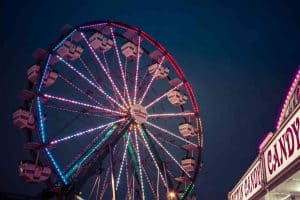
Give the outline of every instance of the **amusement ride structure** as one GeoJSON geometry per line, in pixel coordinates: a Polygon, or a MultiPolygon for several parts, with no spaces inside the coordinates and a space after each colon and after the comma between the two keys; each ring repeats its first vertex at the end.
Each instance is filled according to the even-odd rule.
{"type": "Polygon", "coordinates": [[[19,174],[27,183],[46,183],[47,189],[40,194],[43,198],[82,199],[196,199],[194,189],[198,173],[202,166],[202,149],[203,145],[202,128],[198,107],[193,90],[180,67],[170,53],[159,43],[142,30],[115,21],[104,21],[84,24],[65,30],[61,37],[46,50],[39,50],[35,55],[36,61],[27,71],[28,85],[21,93],[21,97],[24,102],[23,106],[13,113],[13,123],[25,133],[27,141],[24,147],[30,152],[31,160],[23,160],[19,166],[19,174]]]}

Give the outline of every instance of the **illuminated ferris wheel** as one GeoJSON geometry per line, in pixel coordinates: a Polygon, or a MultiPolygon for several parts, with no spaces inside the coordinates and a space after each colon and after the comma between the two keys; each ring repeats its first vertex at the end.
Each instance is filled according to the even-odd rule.
{"type": "Polygon", "coordinates": [[[19,174],[28,182],[35,183],[46,182],[52,193],[69,197],[79,194],[82,198],[97,199],[181,199],[192,198],[197,175],[202,165],[201,153],[203,144],[201,123],[198,106],[192,89],[181,68],[169,52],[160,44],[140,29],[117,22],[106,21],[85,24],[70,29],[51,45],[48,51],[39,54],[37,62],[28,69],[28,86],[21,94],[25,104],[13,114],[13,122],[26,133],[28,141],[24,147],[31,152],[32,160],[22,161],[19,167],[19,174]]]}

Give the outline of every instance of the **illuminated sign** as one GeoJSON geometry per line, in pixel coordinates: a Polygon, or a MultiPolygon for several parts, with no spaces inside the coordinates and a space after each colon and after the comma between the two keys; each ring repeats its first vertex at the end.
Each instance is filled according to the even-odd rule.
{"type": "Polygon", "coordinates": [[[264,152],[264,157],[267,182],[271,180],[288,166],[300,156],[300,139],[299,135],[300,117],[300,109],[298,109],[289,120],[281,129],[280,131],[276,133],[275,137],[264,152]]]}
{"type": "Polygon", "coordinates": [[[249,169],[245,176],[243,177],[239,183],[233,190],[230,194],[230,200],[247,200],[249,199],[262,188],[263,180],[263,170],[262,163],[260,159],[259,159],[252,165],[253,167],[249,169]]]}

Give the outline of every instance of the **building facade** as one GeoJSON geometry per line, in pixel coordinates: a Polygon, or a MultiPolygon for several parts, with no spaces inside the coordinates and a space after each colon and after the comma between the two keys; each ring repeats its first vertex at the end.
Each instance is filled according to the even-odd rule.
{"type": "Polygon", "coordinates": [[[259,146],[259,153],[257,157],[249,168],[239,181],[228,194],[228,200],[300,200],[300,71],[299,69],[288,92],[278,120],[276,130],[268,134],[259,146]]]}

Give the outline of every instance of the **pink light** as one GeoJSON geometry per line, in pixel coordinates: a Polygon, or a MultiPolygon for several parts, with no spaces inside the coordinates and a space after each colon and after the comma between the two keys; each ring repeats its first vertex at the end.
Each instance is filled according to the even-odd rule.
{"type": "Polygon", "coordinates": [[[67,83],[73,87],[85,96],[86,96],[97,104],[97,105],[102,106],[103,106],[102,104],[95,99],[89,95],[88,95],[82,90],[74,84],[67,79],[62,76],[59,74],[59,77],[67,83]]]}
{"type": "Polygon", "coordinates": [[[262,150],[271,138],[272,138],[273,134],[272,132],[269,132],[267,135],[260,144],[259,147],[259,151],[261,154],[262,150]]]}
{"type": "Polygon", "coordinates": [[[91,81],[84,75],[76,69],[70,64],[61,57],[58,55],[56,55],[57,58],[65,64],[72,70],[94,87],[100,92],[106,96],[106,98],[110,99],[113,102],[117,105],[122,109],[124,109],[124,107],[120,104],[113,98],[104,91],[101,86],[97,85],[91,81]]]}
{"type": "Polygon", "coordinates": [[[135,80],[134,91],[134,95],[133,104],[136,104],[137,88],[138,83],[139,67],[140,54],[139,56],[140,48],[141,39],[139,35],[138,39],[138,43],[137,56],[136,69],[135,80]]]}
{"type": "Polygon", "coordinates": [[[155,138],[156,137],[152,135],[151,132],[148,131],[148,133],[153,140],[166,152],[169,156],[178,166],[190,179],[191,177],[190,175],[182,166],[174,157],[159,141],[155,138]]]}
{"type": "Polygon", "coordinates": [[[193,116],[196,114],[192,112],[182,112],[180,113],[171,113],[155,114],[150,114],[149,113],[148,118],[153,117],[153,118],[157,118],[162,117],[160,118],[167,117],[180,117],[193,116]]]}
{"type": "Polygon", "coordinates": [[[149,177],[148,176],[144,167],[142,165],[142,169],[145,175],[147,181],[154,196],[156,196],[156,194],[152,184],[149,177]]]}
{"type": "Polygon", "coordinates": [[[81,35],[85,41],[89,48],[92,53],[101,67],[102,69],[105,73],[112,85],[115,90],[121,99],[124,104],[127,105],[126,101],[125,100],[118,89],[113,80],[109,72],[110,71],[107,71],[105,67],[101,61],[100,60],[96,53],[88,41],[83,32],[81,32],[81,35]]]}
{"type": "Polygon", "coordinates": [[[156,125],[151,123],[152,122],[144,122],[147,124],[150,126],[151,126],[157,129],[170,135],[177,138],[178,139],[182,141],[190,144],[196,147],[198,147],[197,145],[193,143],[188,140],[186,140],[186,139],[179,136],[167,130],[156,125]]]}
{"type": "Polygon", "coordinates": [[[129,132],[127,140],[125,145],[124,152],[122,158],[122,160],[119,173],[118,175],[116,187],[116,190],[118,190],[118,188],[120,181],[121,176],[123,169],[124,163],[127,156],[127,150],[129,142],[129,140],[131,132],[129,132]]]}
{"type": "Polygon", "coordinates": [[[59,97],[47,94],[44,94],[43,96],[50,99],[53,99],[69,103],[76,105],[84,106],[85,107],[92,108],[103,111],[111,113],[119,114],[120,115],[124,115],[124,114],[118,111],[116,111],[102,107],[89,104],[80,102],[73,100],[61,97],[59,97]]]}
{"type": "Polygon", "coordinates": [[[114,33],[112,28],[110,28],[111,33],[114,45],[115,49],[114,47],[118,60],[118,62],[119,64],[122,77],[125,90],[125,92],[126,92],[129,103],[130,105],[131,101],[129,93],[128,88],[126,81],[124,70],[122,65],[119,53],[116,41],[114,33]]]}
{"type": "Polygon", "coordinates": [[[140,180],[141,184],[142,194],[142,199],[144,200],[145,198],[144,184],[142,170],[141,158],[140,153],[139,145],[138,141],[137,130],[135,126],[134,130],[135,140],[136,146],[136,150],[138,158],[139,168],[139,173],[141,181],[140,180]]]}
{"type": "MultiPolygon", "coordinates": [[[[155,78],[155,76],[152,76],[152,77],[148,85],[147,86],[147,87],[143,95],[142,96],[141,100],[140,100],[139,104],[143,104],[142,103],[145,97],[148,92],[148,91],[150,88],[155,78]]],[[[161,66],[165,58],[165,56],[164,56],[159,64],[159,65],[155,70],[154,75],[155,75],[161,66]]]]}
{"type": "Polygon", "coordinates": [[[159,101],[173,91],[177,89],[183,85],[183,82],[180,83],[176,86],[166,92],[154,100],[146,106],[144,107],[147,109],[159,101]]]}
{"type": "Polygon", "coordinates": [[[297,86],[297,82],[299,81],[300,75],[300,69],[299,69],[295,77],[287,95],[282,108],[279,119],[278,118],[276,129],[279,129],[283,121],[285,111],[286,111],[288,104],[291,98],[296,86],[297,86]]]}
{"type": "Polygon", "coordinates": [[[97,83],[97,81],[93,74],[92,73],[89,69],[85,62],[83,61],[81,57],[80,56],[80,60],[82,64],[83,64],[85,68],[88,72],[90,76],[91,76],[95,83],[97,83]]]}
{"type": "Polygon", "coordinates": [[[122,119],[112,122],[102,125],[101,125],[97,127],[85,130],[86,131],[81,131],[69,136],[63,137],[64,138],[54,140],[49,143],[51,144],[57,144],[57,143],[72,139],[73,138],[81,136],[95,131],[101,129],[105,127],[110,126],[117,123],[124,121],[126,119],[122,119]]]}
{"type": "Polygon", "coordinates": [[[166,188],[168,188],[168,186],[166,180],[165,180],[163,175],[159,168],[159,167],[155,158],[150,148],[148,143],[144,137],[143,131],[139,125],[138,127],[140,134],[142,137],[144,141],[145,146],[146,144],[146,149],[147,149],[156,167],[163,182],[166,188]]]}

